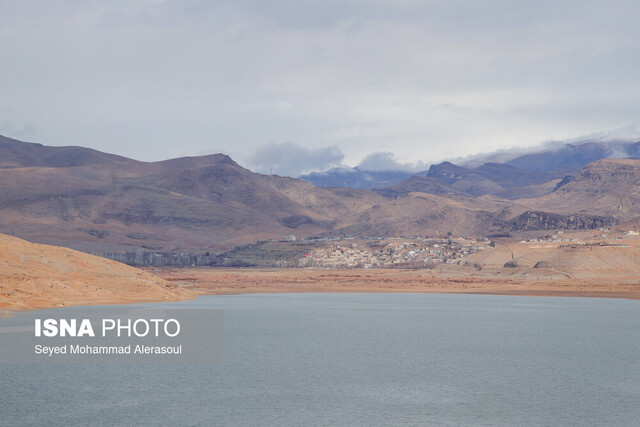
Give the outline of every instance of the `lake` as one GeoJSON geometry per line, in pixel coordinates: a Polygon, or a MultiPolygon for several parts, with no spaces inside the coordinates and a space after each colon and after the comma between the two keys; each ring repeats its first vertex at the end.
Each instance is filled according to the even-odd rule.
{"type": "Polygon", "coordinates": [[[77,363],[0,363],[0,424],[9,425],[465,425],[637,425],[640,415],[640,301],[614,299],[558,298],[476,295],[365,293],[351,294],[299,294],[207,295],[196,300],[169,304],[174,307],[223,309],[224,319],[223,361],[213,363],[77,363]]]}

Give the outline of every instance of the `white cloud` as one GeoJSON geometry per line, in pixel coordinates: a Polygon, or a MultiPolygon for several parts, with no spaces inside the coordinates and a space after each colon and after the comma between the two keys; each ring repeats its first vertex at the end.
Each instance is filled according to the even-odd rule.
{"type": "Polygon", "coordinates": [[[404,163],[396,160],[394,154],[390,152],[378,152],[367,155],[360,163],[358,168],[365,171],[404,171],[415,172],[427,169],[429,167],[422,162],[410,163],[404,163]]]}
{"type": "Polygon", "coordinates": [[[344,156],[338,147],[334,146],[311,149],[292,142],[284,142],[282,143],[270,143],[258,149],[253,155],[249,156],[247,160],[250,168],[255,171],[295,177],[308,172],[325,170],[340,164],[344,156]]]}
{"type": "Polygon", "coordinates": [[[0,122],[0,135],[16,138],[21,138],[29,140],[34,137],[37,133],[33,125],[29,124],[18,125],[14,123],[9,120],[4,120],[0,122]]]}
{"type": "Polygon", "coordinates": [[[393,152],[400,158],[418,159],[425,162],[512,147],[521,147],[635,123],[640,112],[640,29],[635,22],[640,14],[640,3],[633,1],[523,1],[495,0],[472,2],[459,0],[302,2],[291,0],[186,1],[99,1],[13,2],[0,0],[0,57],[4,58],[0,73],[0,111],[10,123],[32,123],[42,143],[56,145],[84,145],[145,160],[154,160],[204,151],[212,145],[239,156],[257,151],[266,141],[304,141],[311,150],[336,145],[345,156],[344,161],[352,165],[371,152],[393,152]]]}

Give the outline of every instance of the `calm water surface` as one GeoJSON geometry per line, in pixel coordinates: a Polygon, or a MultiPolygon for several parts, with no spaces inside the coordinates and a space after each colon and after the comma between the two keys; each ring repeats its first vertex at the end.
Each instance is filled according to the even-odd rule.
{"type": "Polygon", "coordinates": [[[640,302],[627,300],[431,294],[360,294],[281,294],[209,296],[193,301],[172,304],[181,307],[207,307],[224,309],[224,361],[210,365],[194,364],[0,364],[0,425],[18,425],[456,425],[638,425],[640,418],[640,302]]]}

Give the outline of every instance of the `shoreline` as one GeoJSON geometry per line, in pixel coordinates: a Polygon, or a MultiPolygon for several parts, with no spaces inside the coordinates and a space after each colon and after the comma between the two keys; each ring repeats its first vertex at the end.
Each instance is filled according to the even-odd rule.
{"type": "Polygon", "coordinates": [[[289,289],[277,290],[235,290],[229,291],[225,290],[209,292],[198,292],[196,296],[237,295],[264,294],[275,294],[286,293],[290,294],[315,293],[334,293],[338,294],[343,293],[368,293],[391,294],[395,293],[402,294],[406,293],[419,294],[482,295],[511,296],[561,298],[591,298],[614,299],[640,300],[640,296],[634,294],[612,293],[582,292],[566,291],[524,290],[520,291],[498,290],[471,290],[449,289],[444,288],[442,289],[429,290],[395,289],[383,290],[379,289],[357,290],[348,289],[344,290],[317,290],[313,289],[305,290],[295,290],[289,289]]]}
{"type": "Polygon", "coordinates": [[[0,319],[13,317],[16,313],[28,312],[42,310],[59,309],[75,307],[97,307],[120,306],[142,304],[157,304],[172,303],[184,301],[192,301],[204,296],[247,295],[272,294],[350,294],[366,293],[387,294],[435,294],[458,295],[517,296],[541,298],[579,298],[622,299],[636,301],[640,301],[640,297],[633,295],[627,296],[620,294],[581,293],[577,292],[556,293],[545,291],[526,290],[513,292],[503,291],[480,290],[476,291],[472,290],[439,289],[430,291],[401,289],[384,290],[372,289],[370,290],[332,290],[328,291],[308,290],[256,291],[252,290],[230,292],[200,293],[194,294],[194,298],[188,299],[165,301],[154,300],[117,302],[107,303],[102,302],[96,303],[82,303],[65,305],[64,307],[56,306],[12,309],[0,308],[0,319]]]}
{"type": "Polygon", "coordinates": [[[608,298],[640,300],[640,285],[624,279],[619,280],[557,279],[506,277],[494,274],[480,275],[461,272],[446,272],[430,270],[399,270],[379,269],[357,270],[281,269],[213,269],[193,268],[181,269],[163,268],[149,271],[198,295],[215,295],[256,293],[363,292],[480,294],[526,296],[608,298]]]}
{"type": "Polygon", "coordinates": [[[35,300],[24,300],[20,306],[0,306],[0,318],[11,317],[16,312],[77,306],[135,304],[169,302],[193,299],[203,295],[229,295],[271,293],[431,293],[550,297],[612,298],[618,299],[640,300],[640,284],[630,281],[628,277],[621,278],[567,279],[563,280],[514,276],[508,277],[490,273],[481,274],[457,271],[378,269],[355,270],[288,269],[185,268],[147,268],[146,271],[170,283],[170,289],[185,291],[173,293],[160,298],[156,295],[145,298],[145,292],[119,297],[101,295],[94,299],[69,295],[68,298],[47,301],[41,296],[35,300]]]}
{"type": "Polygon", "coordinates": [[[197,299],[200,295],[194,293],[188,298],[157,300],[159,299],[145,299],[137,300],[125,299],[117,301],[83,301],[66,303],[62,306],[58,304],[54,305],[41,305],[28,307],[6,308],[8,307],[0,308],[0,319],[13,317],[15,313],[54,309],[61,309],[75,307],[107,306],[124,305],[146,304],[161,303],[168,303],[193,300],[197,299]]]}

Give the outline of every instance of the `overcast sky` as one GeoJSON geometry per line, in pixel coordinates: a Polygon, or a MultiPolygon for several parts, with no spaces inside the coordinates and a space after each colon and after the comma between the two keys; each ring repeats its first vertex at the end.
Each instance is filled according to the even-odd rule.
{"type": "Polygon", "coordinates": [[[343,164],[354,166],[370,155],[368,162],[426,163],[512,147],[521,147],[637,124],[640,111],[640,2],[635,1],[379,0],[237,0],[225,2],[199,0],[23,1],[0,0],[0,135],[51,145],[81,145],[146,161],[221,152],[254,169],[291,174],[343,164]]]}

